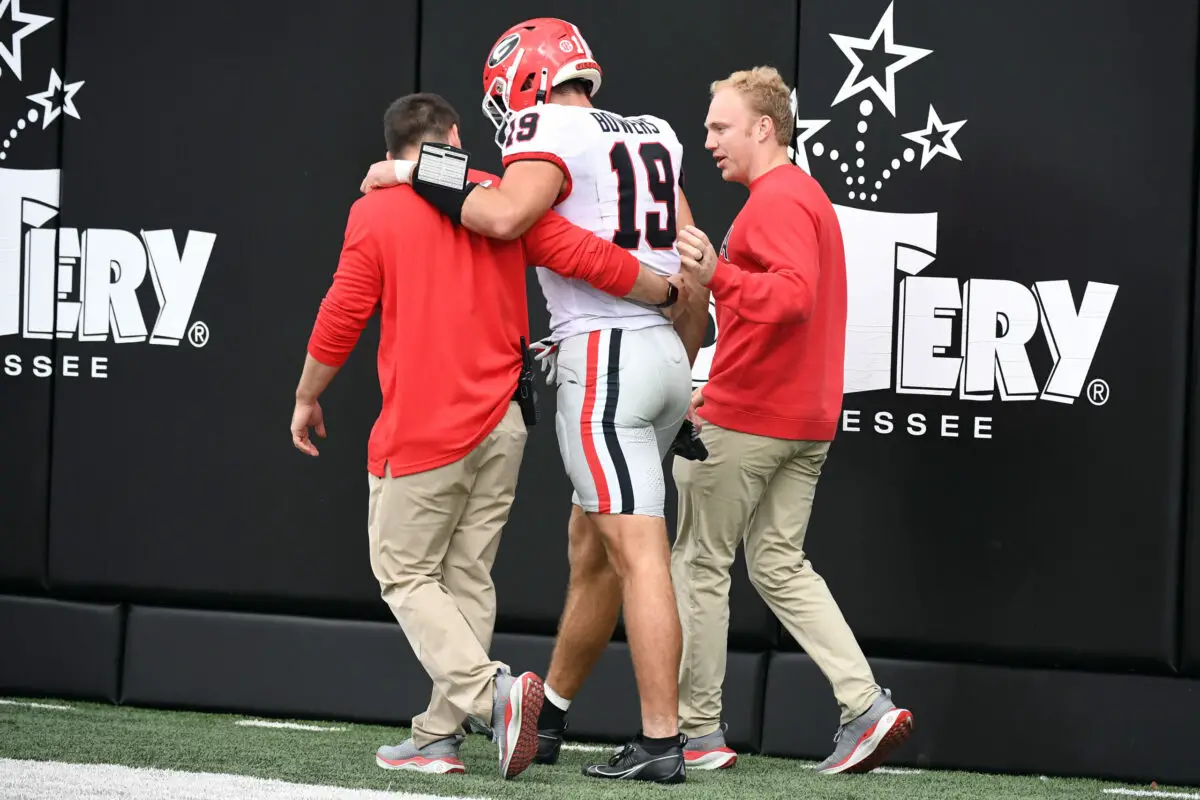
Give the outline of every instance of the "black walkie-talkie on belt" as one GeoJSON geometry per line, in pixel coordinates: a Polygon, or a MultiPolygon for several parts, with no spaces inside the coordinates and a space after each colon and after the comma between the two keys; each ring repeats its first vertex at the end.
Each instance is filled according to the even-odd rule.
{"type": "Polygon", "coordinates": [[[534,426],[539,420],[533,358],[532,354],[527,345],[525,338],[521,336],[520,340],[522,360],[522,365],[515,397],[522,412],[524,421],[527,426],[534,426]]]}

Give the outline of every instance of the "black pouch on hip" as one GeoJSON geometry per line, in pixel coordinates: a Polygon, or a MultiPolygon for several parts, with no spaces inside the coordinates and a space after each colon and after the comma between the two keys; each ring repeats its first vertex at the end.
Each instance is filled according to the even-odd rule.
{"type": "Polygon", "coordinates": [[[534,359],[524,337],[520,337],[520,342],[522,358],[522,365],[519,377],[515,398],[521,410],[524,421],[527,426],[533,426],[539,421],[539,415],[535,385],[534,359]]]}

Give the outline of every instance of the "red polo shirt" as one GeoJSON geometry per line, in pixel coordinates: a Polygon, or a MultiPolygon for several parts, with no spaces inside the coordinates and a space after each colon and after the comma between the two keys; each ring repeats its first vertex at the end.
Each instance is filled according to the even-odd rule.
{"type": "Polygon", "coordinates": [[[789,164],[774,168],[750,183],[750,196],[729,230],[709,287],[716,302],[717,344],[699,416],[721,427],[752,434],[792,440],[833,440],[842,406],[846,316],[846,271],[841,231],[834,208],[819,184],[799,167],[789,164]]]}
{"type": "MultiPolygon", "coordinates": [[[[323,364],[340,367],[353,349],[370,315],[380,308],[380,341],[376,360],[383,404],[368,443],[368,470],[379,477],[389,464],[393,477],[428,470],[461,459],[489,434],[508,411],[521,367],[520,336],[530,342],[526,293],[526,270],[529,265],[542,265],[621,297],[632,289],[640,268],[634,256],[574,225],[551,210],[520,239],[509,241],[490,239],[453,224],[405,185],[370,192],[355,202],[349,213],[341,256],[330,288],[322,301],[308,344],[308,352],[323,364]]],[[[500,182],[497,177],[471,170],[470,180],[500,182]]]]}

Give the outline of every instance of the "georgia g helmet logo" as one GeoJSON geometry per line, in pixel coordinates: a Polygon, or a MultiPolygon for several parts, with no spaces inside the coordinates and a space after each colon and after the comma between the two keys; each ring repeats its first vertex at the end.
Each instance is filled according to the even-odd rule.
{"type": "Polygon", "coordinates": [[[488,59],[487,64],[488,69],[493,69],[502,63],[513,53],[520,41],[520,33],[513,33],[499,40],[488,59]]]}

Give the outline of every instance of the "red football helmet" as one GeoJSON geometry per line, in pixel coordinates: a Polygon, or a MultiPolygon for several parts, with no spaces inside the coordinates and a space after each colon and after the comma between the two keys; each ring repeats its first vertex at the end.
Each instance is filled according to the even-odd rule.
{"type": "Polygon", "coordinates": [[[517,24],[508,29],[495,43],[485,64],[483,75],[484,96],[482,106],[484,113],[497,129],[496,141],[499,146],[503,140],[505,125],[514,113],[545,102],[551,89],[570,79],[583,79],[590,84],[589,96],[594,96],[600,88],[602,72],[576,25],[554,18],[535,18],[517,24]]]}

